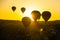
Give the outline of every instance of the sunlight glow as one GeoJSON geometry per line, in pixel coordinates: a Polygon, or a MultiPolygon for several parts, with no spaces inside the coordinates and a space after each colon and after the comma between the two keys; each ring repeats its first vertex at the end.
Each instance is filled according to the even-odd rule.
{"type": "Polygon", "coordinates": [[[43,30],[43,28],[41,28],[40,31],[41,33],[43,30]]]}
{"type": "Polygon", "coordinates": [[[32,21],[34,21],[31,15],[31,12],[35,9],[29,8],[27,8],[27,9],[23,15],[23,17],[27,17],[25,16],[29,17],[32,21]]]}

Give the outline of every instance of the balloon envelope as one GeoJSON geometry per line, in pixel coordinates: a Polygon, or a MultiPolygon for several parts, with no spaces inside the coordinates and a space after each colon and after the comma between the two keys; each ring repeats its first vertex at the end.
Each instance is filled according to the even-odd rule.
{"type": "Polygon", "coordinates": [[[41,15],[39,11],[35,10],[33,11],[32,11],[31,15],[32,13],[32,18],[36,21],[38,18],[39,20],[41,15]]]}
{"type": "Polygon", "coordinates": [[[22,22],[24,25],[25,26],[29,26],[30,22],[31,24],[31,19],[28,17],[23,17],[22,22]]]}
{"type": "Polygon", "coordinates": [[[51,13],[48,11],[44,11],[42,14],[42,16],[46,23],[47,20],[48,21],[51,16],[51,13]]]}
{"type": "Polygon", "coordinates": [[[21,11],[24,13],[26,9],[23,7],[22,6],[21,11]]]}
{"type": "Polygon", "coordinates": [[[12,10],[15,11],[16,9],[15,5],[14,7],[13,5],[12,10]]]}

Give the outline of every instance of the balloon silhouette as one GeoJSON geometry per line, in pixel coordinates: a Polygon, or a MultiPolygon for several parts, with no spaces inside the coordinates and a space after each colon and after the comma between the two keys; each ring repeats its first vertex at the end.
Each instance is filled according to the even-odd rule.
{"type": "Polygon", "coordinates": [[[31,24],[31,19],[28,17],[23,17],[22,22],[24,25],[25,26],[29,26],[30,22],[31,24]]]}
{"type": "Polygon", "coordinates": [[[42,16],[46,23],[48,21],[51,16],[51,13],[48,11],[44,11],[42,14],[42,16]]]}
{"type": "Polygon", "coordinates": [[[22,13],[24,13],[26,9],[23,7],[21,9],[22,13]]]}
{"type": "Polygon", "coordinates": [[[14,7],[13,5],[12,10],[15,11],[16,9],[15,5],[14,7]]]}
{"type": "Polygon", "coordinates": [[[35,10],[33,12],[32,10],[31,16],[32,14],[32,17],[36,22],[38,18],[39,20],[41,15],[39,11],[35,10]]]}

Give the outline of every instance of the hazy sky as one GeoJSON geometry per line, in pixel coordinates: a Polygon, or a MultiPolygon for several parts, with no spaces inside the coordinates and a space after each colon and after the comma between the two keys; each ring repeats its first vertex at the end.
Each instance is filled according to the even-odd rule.
{"type": "MultiPolygon", "coordinates": [[[[52,15],[50,19],[51,20],[60,20],[60,0],[0,0],[0,19],[15,20],[21,20],[23,16],[24,16],[27,16],[30,15],[31,11],[36,10],[40,11],[42,15],[43,10],[44,11],[50,11],[52,15]],[[25,13],[24,14],[25,15],[22,14],[24,13],[22,13],[20,9],[22,8],[20,7],[25,7],[26,9],[25,13]],[[17,8],[15,12],[14,13],[11,9],[12,6],[16,6],[16,8],[17,8]]],[[[44,20],[42,18],[42,16],[40,20],[44,20]]]]}

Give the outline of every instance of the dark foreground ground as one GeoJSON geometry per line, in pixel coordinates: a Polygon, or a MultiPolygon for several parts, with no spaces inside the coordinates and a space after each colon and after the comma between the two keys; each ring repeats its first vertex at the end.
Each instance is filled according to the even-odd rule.
{"type": "Polygon", "coordinates": [[[60,40],[60,21],[50,21],[46,23],[42,21],[36,22],[30,22],[32,23],[28,26],[25,26],[21,23],[23,22],[12,20],[0,20],[0,40],[60,40]],[[40,30],[43,29],[42,31],[40,30]]]}

